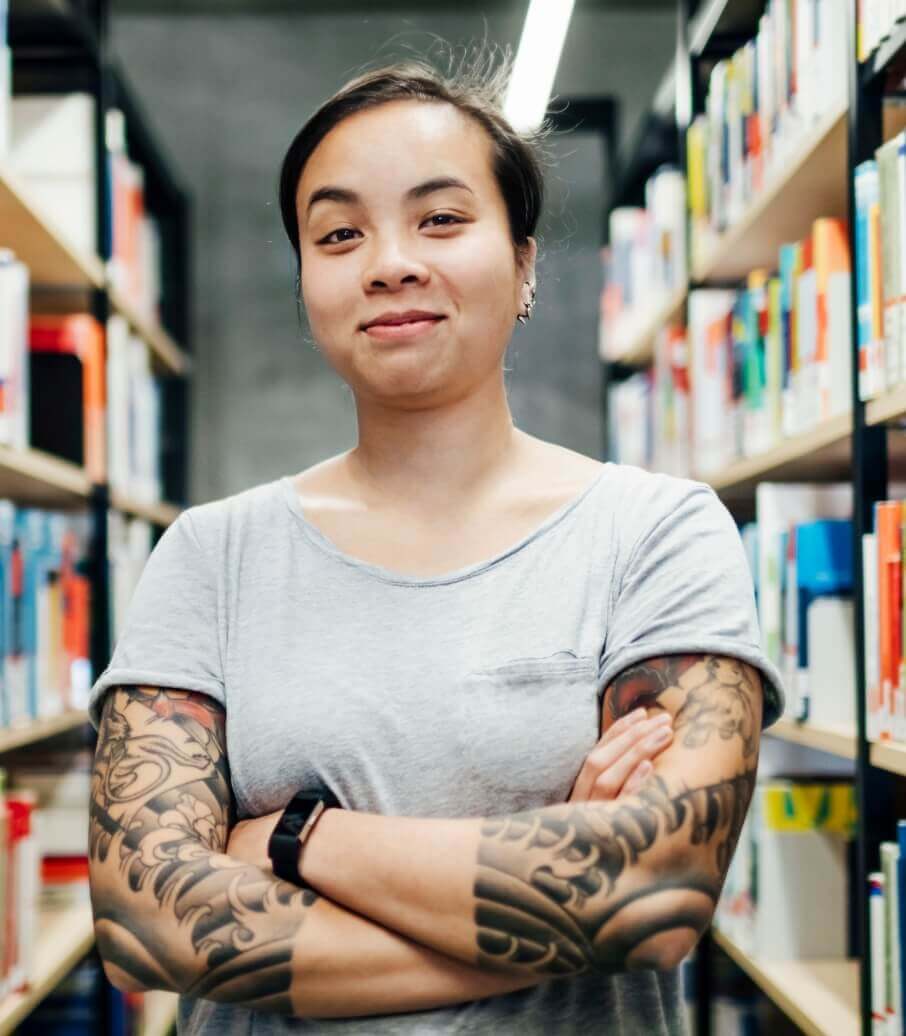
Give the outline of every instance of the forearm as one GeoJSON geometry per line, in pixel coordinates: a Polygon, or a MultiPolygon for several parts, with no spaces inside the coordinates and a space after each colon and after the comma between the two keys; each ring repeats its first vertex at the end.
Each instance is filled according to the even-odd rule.
{"type": "Polygon", "coordinates": [[[126,989],[162,988],[201,998],[302,1017],[347,1017],[426,1010],[498,995],[537,984],[542,977],[488,974],[412,941],[311,892],[303,892],[252,865],[200,848],[192,861],[170,875],[166,885],[171,895],[162,898],[149,884],[138,890],[123,889],[115,877],[96,877],[93,893],[99,951],[111,978],[126,989]]]}
{"type": "Polygon", "coordinates": [[[332,900],[432,948],[482,969],[556,976],[592,970],[607,971],[675,967],[710,921],[723,878],[724,846],[733,846],[748,803],[754,774],[747,773],[692,789],[654,777],[639,793],[614,802],[556,805],[500,818],[440,819],[388,817],[330,809],[319,821],[301,857],[301,874],[306,881],[332,900]]]}

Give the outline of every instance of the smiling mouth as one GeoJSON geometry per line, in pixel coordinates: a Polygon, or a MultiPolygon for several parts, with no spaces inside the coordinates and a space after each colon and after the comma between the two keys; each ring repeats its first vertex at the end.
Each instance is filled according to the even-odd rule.
{"type": "Polygon", "coordinates": [[[392,324],[384,323],[372,324],[365,328],[365,332],[374,337],[382,339],[393,339],[413,337],[428,331],[443,321],[445,317],[425,317],[392,324]]]}

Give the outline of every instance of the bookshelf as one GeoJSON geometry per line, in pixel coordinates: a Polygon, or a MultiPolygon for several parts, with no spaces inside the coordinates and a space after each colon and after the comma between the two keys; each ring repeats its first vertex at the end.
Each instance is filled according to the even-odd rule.
{"type": "MultiPolygon", "coordinates": [[[[0,495],[20,505],[89,512],[93,532],[87,566],[91,581],[91,672],[98,675],[109,662],[111,578],[108,556],[108,510],[149,521],[161,531],[179,515],[186,499],[187,383],[192,373],[190,272],[190,200],[150,127],[150,121],[119,66],[110,57],[107,38],[110,17],[108,0],[96,0],[88,5],[67,0],[40,1],[11,7],[9,26],[14,95],[90,93],[94,107],[94,153],[97,170],[111,169],[107,113],[113,108],[123,114],[114,125],[122,128],[128,159],[141,167],[144,210],[157,220],[162,263],[160,321],[149,321],[115,286],[111,273],[113,177],[101,175],[96,185],[96,248],[89,253],[74,247],[30,193],[28,184],[0,157],[0,246],[10,248],[28,267],[35,311],[88,311],[105,329],[111,316],[118,315],[147,346],[153,372],[160,380],[166,434],[160,444],[164,501],[152,504],[115,491],[109,483],[94,484],[85,469],[38,450],[14,450],[0,445],[0,495]]],[[[0,1001],[0,1035],[13,1032],[82,957],[94,950],[93,921],[89,902],[70,909],[41,913],[36,954],[38,972],[27,992],[0,1001]]],[[[88,724],[87,712],[77,710],[0,731],[0,766],[3,753],[33,745],[88,724]]],[[[166,1036],[175,1018],[175,995],[150,994],[146,1036],[166,1036]]],[[[104,996],[111,992],[104,977],[104,996]]]]}
{"type": "Polygon", "coordinates": [[[717,928],[712,928],[713,940],[807,1036],[858,1036],[861,1031],[859,1009],[859,978],[858,965],[855,961],[821,960],[766,961],[753,959],[717,928]]]}
{"type": "Polygon", "coordinates": [[[86,902],[72,907],[43,913],[40,920],[35,951],[36,971],[27,990],[0,1000],[0,1036],[14,1033],[17,1027],[94,946],[93,918],[90,903],[86,902]]]}
{"type": "MultiPolygon", "coordinates": [[[[695,471],[693,477],[711,484],[739,520],[752,519],[756,485],[762,481],[844,482],[853,486],[853,537],[856,716],[855,729],[821,728],[783,718],[766,735],[853,762],[858,813],[852,880],[856,918],[850,961],[766,961],[753,959],[713,927],[713,940],[806,1034],[871,1034],[871,949],[869,941],[867,874],[880,868],[879,842],[893,838],[906,775],[906,743],[868,743],[865,699],[862,535],[871,530],[874,502],[887,499],[890,484],[903,478],[905,454],[901,432],[906,428],[906,384],[862,404],[858,394],[856,291],[851,277],[849,338],[853,359],[849,386],[850,409],[757,455],[743,457],[718,470],[695,471]]],[[[839,5],[845,11],[848,61],[834,64],[846,78],[848,94],[787,143],[784,157],[775,161],[760,191],[723,233],[698,234],[689,263],[689,284],[670,301],[655,300],[648,321],[641,321],[603,357],[605,397],[609,385],[653,363],[653,345],[661,329],[681,315],[690,291],[701,287],[736,288],[756,269],[777,270],[780,245],[808,238],[816,218],[833,217],[846,221],[850,256],[855,256],[855,168],[904,126],[902,106],[884,104],[885,93],[901,91],[906,62],[906,19],[894,24],[876,51],[861,67],[856,56],[856,2],[839,5]]],[[[708,77],[715,63],[755,38],[765,6],[734,0],[706,0],[698,5],[678,0],[677,54],[652,106],[660,113],[675,111],[677,144],[665,149],[662,161],[669,162],[677,152],[681,169],[686,163],[686,130],[704,109],[708,77]],[[729,34],[719,28],[731,13],[737,18],[729,34]]],[[[705,939],[697,979],[696,1036],[712,1036],[712,990],[708,943],[705,939]]],[[[643,184],[628,184],[622,176],[620,205],[636,203],[644,196],[643,184]]],[[[648,155],[646,169],[656,168],[657,161],[648,155]]],[[[653,399],[660,382],[650,387],[653,399]]]]}
{"type": "Polygon", "coordinates": [[[855,731],[836,728],[814,726],[807,723],[798,723],[783,716],[765,733],[769,736],[782,740],[816,749],[846,759],[855,760],[857,753],[857,739],[855,731]]]}

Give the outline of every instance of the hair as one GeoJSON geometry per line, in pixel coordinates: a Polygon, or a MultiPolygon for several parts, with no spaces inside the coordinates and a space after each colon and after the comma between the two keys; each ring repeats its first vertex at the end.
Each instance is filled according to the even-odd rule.
{"type": "Polygon", "coordinates": [[[509,48],[502,49],[503,60],[495,66],[497,48],[484,42],[471,56],[466,52],[458,69],[452,67],[452,51],[449,72],[443,73],[422,58],[409,59],[367,71],[350,80],[310,117],[291,142],[282,164],[279,183],[279,202],[284,226],[296,257],[298,276],[302,272],[296,202],[298,184],[308,159],[326,134],[350,115],[394,101],[405,100],[451,104],[484,128],[493,144],[492,169],[506,206],[512,242],[517,253],[525,247],[530,236],[534,236],[543,205],[544,185],[542,165],[543,143],[551,128],[544,123],[534,131],[517,132],[502,113],[502,100],[513,68],[509,48]]]}

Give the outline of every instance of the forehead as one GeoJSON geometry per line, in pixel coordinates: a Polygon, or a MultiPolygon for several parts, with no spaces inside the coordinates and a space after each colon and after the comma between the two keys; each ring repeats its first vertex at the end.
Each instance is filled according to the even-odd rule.
{"type": "Polygon", "coordinates": [[[483,187],[491,190],[495,183],[491,166],[492,144],[487,132],[475,121],[447,102],[393,101],[349,116],[325,135],[306,163],[297,193],[298,203],[303,207],[312,190],[325,183],[336,184],[351,188],[364,196],[383,189],[397,189],[400,194],[415,182],[440,174],[457,175],[479,193],[483,187]]]}

